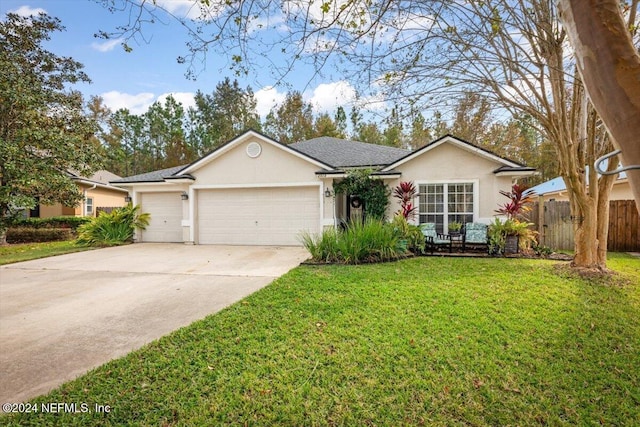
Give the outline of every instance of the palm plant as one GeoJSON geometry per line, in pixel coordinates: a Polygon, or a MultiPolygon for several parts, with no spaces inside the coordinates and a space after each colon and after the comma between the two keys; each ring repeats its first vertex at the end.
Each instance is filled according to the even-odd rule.
{"type": "Polygon", "coordinates": [[[78,237],[76,241],[79,245],[96,246],[109,246],[123,244],[131,241],[136,229],[145,229],[150,223],[150,213],[140,213],[140,206],[129,204],[128,206],[113,210],[111,213],[102,212],[98,217],[94,218],[89,222],[78,227],[78,237]]]}

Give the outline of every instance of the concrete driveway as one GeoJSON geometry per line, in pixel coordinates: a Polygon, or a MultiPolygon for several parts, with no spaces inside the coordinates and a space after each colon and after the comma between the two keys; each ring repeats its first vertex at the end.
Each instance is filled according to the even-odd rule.
{"type": "Polygon", "coordinates": [[[218,311],[263,287],[307,258],[306,249],[295,247],[196,246],[177,244],[136,244],[127,246],[96,250],[7,265],[0,268],[0,403],[23,401],[46,392],[110,360],[121,356],[172,331],[218,311]]]}

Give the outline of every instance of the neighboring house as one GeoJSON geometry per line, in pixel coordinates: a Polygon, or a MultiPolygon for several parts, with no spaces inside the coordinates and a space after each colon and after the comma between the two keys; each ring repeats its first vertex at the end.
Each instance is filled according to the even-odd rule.
{"type": "MultiPolygon", "coordinates": [[[[509,190],[515,178],[532,175],[535,170],[448,135],[412,152],[396,148],[326,137],[285,145],[254,131],[248,131],[191,164],[115,180],[110,183],[127,189],[135,204],[140,204],[142,211],[152,214],[150,225],[136,236],[138,242],[183,242],[199,244],[298,245],[301,231],[315,233],[348,220],[354,209],[362,209],[347,195],[334,195],[333,185],[346,177],[349,170],[366,168],[392,188],[402,181],[414,181],[421,194],[415,199],[420,212],[415,221],[437,223],[439,231],[446,232],[450,221],[490,222],[501,199],[500,190],[509,190]]],[[[389,215],[399,208],[394,199],[389,209],[389,215]]]]}
{"type": "MultiPolygon", "coordinates": [[[[546,202],[551,200],[560,201],[568,201],[569,199],[568,193],[566,189],[566,185],[564,181],[561,177],[558,177],[540,184],[532,188],[533,191],[546,202]]],[[[613,185],[610,195],[610,200],[635,200],[625,172],[621,172],[613,185]]]]}
{"type": "Polygon", "coordinates": [[[128,194],[127,190],[109,184],[109,181],[120,179],[121,177],[105,170],[100,170],[95,173],[89,178],[82,177],[70,172],[69,173],[70,177],[80,189],[84,196],[83,202],[75,207],[67,207],[59,203],[51,205],[38,205],[33,209],[27,212],[29,217],[33,217],[46,218],[58,216],[97,216],[97,207],[120,207],[126,205],[125,198],[128,194]]]}

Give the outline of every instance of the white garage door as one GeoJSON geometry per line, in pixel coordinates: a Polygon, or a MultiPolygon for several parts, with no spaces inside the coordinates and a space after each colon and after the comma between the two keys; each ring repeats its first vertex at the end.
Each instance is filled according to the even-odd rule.
{"type": "Polygon", "coordinates": [[[142,242],[183,242],[182,227],[182,201],[180,192],[163,192],[161,193],[142,193],[140,202],[141,208],[141,212],[148,212],[151,216],[149,226],[142,233],[142,242]]]}
{"type": "Polygon", "coordinates": [[[198,243],[203,244],[273,245],[300,245],[299,234],[304,230],[314,233],[319,231],[320,204],[318,187],[287,187],[283,188],[262,188],[203,190],[198,191],[198,243]]]}

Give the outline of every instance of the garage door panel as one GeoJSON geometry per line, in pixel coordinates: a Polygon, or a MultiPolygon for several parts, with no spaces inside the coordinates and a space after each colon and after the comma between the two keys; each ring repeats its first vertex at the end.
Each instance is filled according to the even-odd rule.
{"type": "Polygon", "coordinates": [[[319,199],[317,187],[296,187],[292,188],[261,188],[202,190],[198,191],[198,227],[199,243],[208,244],[243,244],[266,245],[299,245],[298,236],[302,230],[317,232],[319,227],[319,199]]]}
{"type": "Polygon", "coordinates": [[[149,225],[141,234],[141,240],[144,242],[182,242],[182,201],[179,192],[163,192],[159,193],[142,193],[140,203],[142,212],[149,212],[151,217],[149,225]]]}

